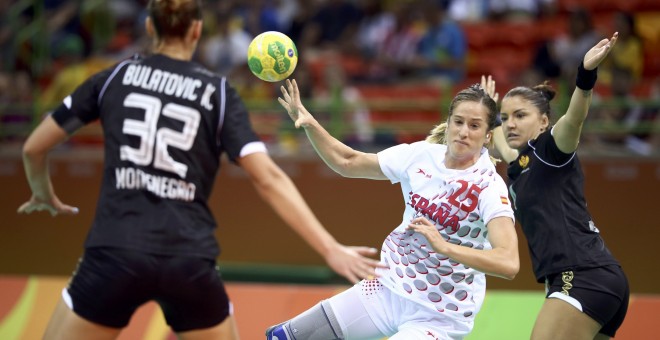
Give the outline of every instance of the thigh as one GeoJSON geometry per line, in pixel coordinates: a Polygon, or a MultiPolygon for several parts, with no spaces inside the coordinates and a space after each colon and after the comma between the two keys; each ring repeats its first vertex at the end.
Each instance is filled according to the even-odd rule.
{"type": "Polygon", "coordinates": [[[180,333],[196,330],[210,329],[218,326],[232,314],[232,307],[216,264],[214,260],[202,258],[188,257],[172,257],[162,261],[158,292],[155,298],[161,307],[168,323],[175,332],[180,333]]]}
{"type": "Polygon", "coordinates": [[[553,300],[562,300],[594,321],[600,326],[598,331],[608,336],[613,336],[622,323],[627,311],[629,292],[626,276],[618,265],[592,268],[570,271],[548,276],[547,280],[548,288],[548,299],[553,300]]]}
{"type": "Polygon", "coordinates": [[[384,310],[386,307],[382,306],[374,308],[374,305],[368,306],[364,305],[360,296],[363,292],[363,281],[327,300],[331,307],[342,329],[343,334],[346,339],[382,339],[386,334],[378,329],[370,315],[384,310]],[[366,311],[368,307],[371,311],[366,311]]]}
{"type": "Polygon", "coordinates": [[[113,328],[94,323],[79,316],[70,309],[62,298],[57,304],[44,333],[43,340],[83,340],[92,339],[96,340],[115,339],[121,331],[121,328],[113,328]]]}
{"type": "Polygon", "coordinates": [[[417,302],[402,300],[401,318],[402,322],[398,328],[398,332],[389,339],[448,339],[457,340],[462,339],[470,333],[473,327],[473,322],[468,322],[456,320],[436,311],[424,307],[420,307],[417,302]]]}
{"type": "Polygon", "coordinates": [[[545,299],[545,301],[538,315],[532,331],[531,340],[546,340],[563,339],[568,340],[589,339],[593,339],[601,327],[599,323],[577,309],[566,301],[552,298],[545,299]]]}

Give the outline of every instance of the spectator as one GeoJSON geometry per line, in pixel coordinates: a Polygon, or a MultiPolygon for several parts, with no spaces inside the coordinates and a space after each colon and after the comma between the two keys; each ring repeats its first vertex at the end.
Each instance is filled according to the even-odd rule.
{"type": "Polygon", "coordinates": [[[33,100],[34,84],[29,74],[25,71],[18,71],[16,72],[0,72],[0,142],[22,142],[24,137],[29,131],[31,127],[33,106],[32,107],[33,100]]]}
{"type": "Polygon", "coordinates": [[[381,50],[388,33],[394,29],[396,22],[395,17],[391,11],[385,10],[383,3],[378,0],[364,0],[363,7],[364,16],[359,25],[355,41],[356,45],[363,57],[368,60],[374,59],[380,50],[381,50]]]}
{"type": "Polygon", "coordinates": [[[316,2],[305,0],[294,0],[296,10],[290,19],[289,23],[282,26],[284,33],[288,35],[297,46],[299,52],[305,51],[305,47],[303,39],[303,35],[312,18],[318,10],[316,2]]]}
{"type": "Polygon", "coordinates": [[[446,13],[444,5],[436,1],[424,3],[423,11],[425,23],[428,28],[420,40],[418,50],[419,55],[413,62],[414,66],[422,77],[427,78],[440,78],[455,83],[460,82],[464,78],[466,70],[465,60],[467,53],[467,43],[465,35],[460,25],[449,19],[446,13]]]}
{"type": "Polygon", "coordinates": [[[617,80],[609,84],[610,95],[604,98],[598,97],[593,99],[600,104],[598,109],[593,110],[593,116],[588,118],[589,124],[596,129],[589,134],[584,135],[587,142],[593,147],[599,148],[606,147],[610,149],[614,147],[622,148],[627,138],[627,136],[641,115],[642,109],[638,100],[632,95],[633,77],[630,70],[618,68],[610,69],[611,75],[617,80]]]}
{"type": "Polygon", "coordinates": [[[551,11],[554,4],[555,0],[489,0],[490,18],[494,20],[523,21],[531,21],[551,11]]]}
{"type": "Polygon", "coordinates": [[[303,42],[304,46],[312,46],[333,49],[337,48],[342,51],[350,48],[351,38],[354,36],[362,16],[361,11],[351,1],[345,0],[329,0],[324,2],[308,24],[303,33],[303,42]]]}
{"type": "Polygon", "coordinates": [[[635,20],[632,14],[625,12],[618,12],[614,18],[614,31],[620,32],[618,42],[614,47],[609,58],[603,65],[600,78],[604,84],[609,84],[615,80],[614,73],[616,69],[621,70],[626,70],[630,75],[634,84],[638,83],[642,75],[644,59],[642,40],[635,30],[635,20]]]}
{"type": "Polygon", "coordinates": [[[376,57],[371,64],[369,72],[369,77],[373,80],[377,81],[398,79],[403,76],[409,75],[412,70],[412,63],[416,56],[418,45],[423,33],[421,28],[417,19],[417,13],[413,4],[405,2],[398,2],[392,8],[395,22],[387,34],[386,33],[376,57]]]}
{"type": "Polygon", "coordinates": [[[473,22],[479,22],[485,20],[488,15],[488,0],[471,0],[467,1],[450,1],[447,8],[448,14],[453,20],[464,22],[466,21],[473,22]]]}
{"type": "Polygon", "coordinates": [[[240,24],[236,25],[237,21],[227,9],[218,9],[214,19],[215,25],[212,25],[209,31],[213,32],[211,36],[202,40],[198,57],[204,65],[219,74],[226,76],[230,74],[232,70],[245,64],[248,47],[252,40],[252,36],[246,32],[240,24]]]}
{"type": "Polygon", "coordinates": [[[261,33],[267,31],[280,31],[277,9],[273,4],[273,0],[243,0],[241,1],[235,1],[233,12],[237,14],[242,18],[244,27],[248,34],[252,36],[256,36],[261,33]]]}
{"type": "Polygon", "coordinates": [[[100,55],[93,55],[87,58],[84,57],[84,42],[77,35],[69,35],[61,41],[54,53],[55,58],[54,77],[51,82],[45,88],[40,98],[40,110],[48,111],[59,105],[64,98],[71,93],[83,82],[92,75],[111,65],[113,61],[109,58],[104,57],[100,55]]]}
{"type": "Polygon", "coordinates": [[[542,74],[542,78],[556,78],[561,75],[565,79],[574,79],[576,75],[575,72],[575,65],[580,63],[585,53],[601,39],[601,35],[594,29],[591,16],[585,8],[577,7],[571,10],[569,17],[567,33],[559,36],[541,45],[537,51],[533,61],[533,68],[542,74]]]}

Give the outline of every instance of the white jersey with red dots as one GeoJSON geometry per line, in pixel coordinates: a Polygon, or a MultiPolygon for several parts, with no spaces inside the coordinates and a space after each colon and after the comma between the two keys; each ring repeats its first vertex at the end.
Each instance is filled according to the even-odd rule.
{"type": "Polygon", "coordinates": [[[492,249],[487,237],[488,232],[487,225],[491,219],[504,216],[514,219],[514,215],[508,199],[506,186],[490,159],[487,149],[483,148],[479,160],[466,170],[447,169],[444,163],[447,146],[422,141],[411,144],[402,144],[389,148],[378,153],[379,164],[384,174],[394,183],[401,183],[405,209],[401,223],[385,238],[381,251],[381,260],[389,267],[378,271],[383,285],[395,292],[435,311],[459,320],[473,320],[485,297],[485,274],[455,261],[440,253],[435,253],[423,235],[406,229],[412,219],[422,216],[435,224],[438,231],[444,239],[451,243],[476,249],[492,249]]]}

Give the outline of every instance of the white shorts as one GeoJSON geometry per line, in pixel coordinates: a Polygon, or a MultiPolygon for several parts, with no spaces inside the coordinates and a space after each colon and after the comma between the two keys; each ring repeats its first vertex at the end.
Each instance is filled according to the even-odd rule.
{"type": "Polygon", "coordinates": [[[428,339],[463,339],[473,329],[473,322],[459,321],[443,315],[395,293],[383,285],[377,280],[364,280],[352,287],[328,300],[342,329],[345,339],[380,339],[386,336],[391,340],[428,339]]]}

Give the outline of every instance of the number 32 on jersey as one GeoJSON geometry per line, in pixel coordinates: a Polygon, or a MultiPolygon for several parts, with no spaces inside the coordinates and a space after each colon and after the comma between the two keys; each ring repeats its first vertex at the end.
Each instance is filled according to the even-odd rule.
{"type": "Polygon", "coordinates": [[[177,174],[180,178],[185,178],[188,168],[186,164],[178,162],[171,157],[168,151],[168,147],[174,147],[184,151],[190,150],[197,134],[201,118],[200,112],[193,108],[174,103],[163,104],[159,98],[145,94],[131,93],[124,99],[124,107],[140,109],[144,111],[144,120],[125,119],[122,130],[124,134],[133,135],[140,138],[140,145],[136,148],[126,145],[120,146],[120,159],[129,161],[137,165],[148,166],[153,162],[154,168],[177,174]],[[157,128],[157,124],[161,115],[183,122],[183,127],[180,132],[166,127],[157,128]]]}

